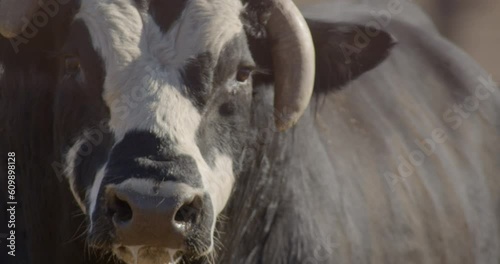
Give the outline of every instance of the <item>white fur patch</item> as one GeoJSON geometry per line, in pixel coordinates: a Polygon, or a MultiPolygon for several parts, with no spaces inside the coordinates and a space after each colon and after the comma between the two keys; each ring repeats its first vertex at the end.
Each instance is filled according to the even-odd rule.
{"type": "MultiPolygon", "coordinates": [[[[214,208],[215,214],[218,215],[222,211],[230,196],[235,179],[233,172],[233,162],[231,158],[227,155],[223,155],[218,153],[215,159],[215,166],[212,168],[206,166],[206,163],[198,163],[198,167],[202,176],[203,184],[205,189],[211,196],[212,201],[214,208]]],[[[202,159],[201,154],[197,158],[195,155],[195,159],[202,159]]]]}
{"type": "Polygon", "coordinates": [[[194,196],[198,195],[201,196],[203,195],[203,190],[194,188],[184,183],[180,183],[167,181],[159,183],[151,179],[135,178],[130,178],[118,184],[111,184],[106,187],[113,186],[120,189],[133,189],[135,193],[147,196],[154,196],[158,193],[165,193],[173,195],[179,193],[190,193],[194,196]]]}
{"type": "Polygon", "coordinates": [[[82,145],[85,141],[85,138],[80,138],[69,150],[65,156],[65,163],[64,174],[68,180],[71,191],[77,203],[81,209],[83,213],[86,213],[86,207],[84,203],[76,190],[75,183],[75,168],[76,164],[75,163],[78,157],[78,153],[82,145]]]}
{"type": "Polygon", "coordinates": [[[93,226],[92,220],[92,217],[96,208],[96,205],[99,192],[102,182],[103,178],[104,179],[107,163],[100,169],[99,169],[95,177],[92,187],[88,196],[89,202],[89,206],[90,212],[89,216],[91,220],[90,229],[91,231],[93,226]]]}
{"type": "Polygon", "coordinates": [[[134,264],[138,264],[139,256],[139,252],[140,246],[130,246],[126,247],[131,253],[132,254],[133,262],[134,264]]]}
{"type": "Polygon", "coordinates": [[[158,248],[152,249],[142,245],[134,246],[126,246],[114,245],[113,250],[118,257],[123,261],[128,264],[175,264],[179,263],[181,258],[173,259],[178,250],[176,250],[165,248],[158,248]]]}

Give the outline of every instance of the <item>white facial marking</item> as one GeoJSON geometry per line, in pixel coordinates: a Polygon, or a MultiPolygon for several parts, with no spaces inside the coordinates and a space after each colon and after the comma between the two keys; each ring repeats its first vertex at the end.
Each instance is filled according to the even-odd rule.
{"type": "Polygon", "coordinates": [[[174,264],[178,263],[181,259],[181,257],[180,257],[176,259],[174,258],[176,253],[177,253],[177,250],[167,249],[166,250],[166,251],[170,257],[170,261],[168,263],[174,264]]]}
{"type": "Polygon", "coordinates": [[[211,195],[212,201],[216,215],[217,215],[223,210],[226,203],[232,191],[232,187],[234,183],[235,179],[233,172],[233,163],[232,158],[226,155],[217,154],[215,160],[215,165],[213,168],[207,167],[199,167],[201,175],[207,175],[207,177],[202,177],[204,187],[207,192],[211,195]]]}
{"type": "Polygon", "coordinates": [[[132,190],[137,193],[143,195],[150,196],[154,196],[160,194],[169,194],[173,195],[179,193],[188,193],[195,197],[197,195],[202,196],[203,194],[203,189],[196,189],[184,183],[182,183],[167,181],[159,183],[151,179],[130,178],[118,184],[111,184],[106,187],[113,186],[120,189],[127,189],[132,190]]]}
{"type": "Polygon", "coordinates": [[[75,183],[75,168],[76,164],[75,163],[78,158],[78,153],[81,147],[85,140],[84,138],[79,138],[76,142],[69,150],[65,156],[65,163],[64,174],[68,180],[70,187],[70,189],[77,203],[81,209],[83,213],[86,213],[86,208],[84,203],[76,190],[75,183]]]}
{"type": "MultiPolygon", "coordinates": [[[[92,217],[96,208],[96,205],[99,192],[105,173],[105,169],[107,165],[108,164],[104,164],[104,166],[100,169],[98,171],[93,182],[92,187],[88,196],[89,202],[90,214],[90,218],[92,221],[92,217]]],[[[90,226],[90,230],[92,230],[93,224],[91,220],[90,226]]]]}
{"type": "Polygon", "coordinates": [[[175,264],[180,262],[181,257],[174,259],[175,254],[178,252],[177,250],[165,248],[153,248],[141,245],[133,246],[128,246],[114,245],[113,250],[118,257],[124,262],[128,264],[175,264]]]}
{"type": "Polygon", "coordinates": [[[139,256],[139,250],[140,246],[129,246],[125,247],[131,252],[133,258],[134,264],[138,264],[139,256]]]}
{"type": "Polygon", "coordinates": [[[103,58],[107,69],[112,69],[121,70],[141,55],[141,50],[138,44],[141,41],[143,25],[142,19],[136,7],[132,5],[131,0],[82,0],[79,12],[74,19],[82,19],[85,23],[91,35],[94,46],[103,58]]]}

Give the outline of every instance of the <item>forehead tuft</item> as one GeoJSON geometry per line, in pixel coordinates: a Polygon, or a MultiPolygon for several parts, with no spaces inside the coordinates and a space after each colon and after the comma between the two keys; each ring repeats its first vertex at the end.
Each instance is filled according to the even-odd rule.
{"type": "Polygon", "coordinates": [[[120,69],[139,59],[151,59],[157,61],[167,68],[179,68],[194,56],[204,52],[209,52],[217,56],[224,45],[236,35],[242,32],[243,26],[239,16],[242,10],[242,2],[235,0],[188,0],[180,1],[156,0],[138,2],[137,0],[82,0],[81,8],[76,17],[84,21],[89,30],[94,48],[98,51],[105,61],[107,70],[120,69]]]}

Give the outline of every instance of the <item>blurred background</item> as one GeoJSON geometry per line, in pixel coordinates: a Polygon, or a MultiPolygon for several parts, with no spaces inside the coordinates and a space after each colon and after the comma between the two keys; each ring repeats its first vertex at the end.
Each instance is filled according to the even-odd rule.
{"type": "MultiPolygon", "coordinates": [[[[413,2],[421,6],[432,19],[442,34],[467,52],[481,65],[492,74],[496,81],[500,83],[500,0],[413,0],[413,2]]],[[[300,7],[314,3],[333,0],[294,0],[300,7]]]]}

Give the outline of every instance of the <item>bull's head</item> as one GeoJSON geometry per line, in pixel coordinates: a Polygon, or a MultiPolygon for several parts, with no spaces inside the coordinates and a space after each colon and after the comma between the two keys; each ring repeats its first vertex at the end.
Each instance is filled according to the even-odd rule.
{"type": "MultiPolygon", "coordinates": [[[[290,0],[186,0],[172,1],[150,0],[82,0],[67,29],[67,35],[60,47],[58,89],[65,95],[80,91],[93,99],[79,98],[96,105],[100,103],[106,107],[106,115],[97,116],[79,127],[78,133],[106,118],[110,140],[101,140],[87,156],[78,157],[84,148],[88,148],[88,136],[73,141],[66,156],[67,166],[66,173],[76,200],[89,219],[89,244],[111,250],[125,262],[156,263],[173,262],[181,255],[201,256],[212,250],[216,219],[230,199],[232,189],[239,173],[245,170],[246,148],[256,140],[253,131],[255,122],[256,94],[266,84],[274,83],[274,115],[276,130],[283,131],[294,125],[307,107],[312,93],[315,78],[320,77],[324,85],[337,86],[376,65],[386,56],[393,39],[383,32],[373,42],[375,49],[367,48],[355,57],[364,61],[351,63],[356,67],[343,66],[344,57],[336,58],[332,50],[320,55],[328,72],[322,76],[316,76],[314,46],[309,27],[300,13],[290,0]],[[340,76],[335,83],[331,83],[332,76],[340,76]]],[[[3,0],[0,5],[0,33],[7,37],[14,37],[22,33],[26,24],[19,18],[32,16],[38,9],[38,1],[22,0],[3,0]]],[[[329,31],[334,38],[325,38],[326,47],[338,48],[343,36],[354,36],[347,24],[337,31],[334,26],[317,25],[319,42],[329,31]]],[[[59,101],[68,104],[73,96],[60,96],[59,101]]],[[[63,113],[54,122],[65,122],[63,113]]]]}

